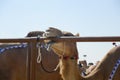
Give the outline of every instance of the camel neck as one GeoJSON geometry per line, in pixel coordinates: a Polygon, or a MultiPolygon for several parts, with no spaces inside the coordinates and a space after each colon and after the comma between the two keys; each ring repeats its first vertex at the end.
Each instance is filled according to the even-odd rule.
{"type": "MultiPolygon", "coordinates": [[[[63,79],[64,80],[108,80],[110,75],[111,78],[111,72],[113,77],[115,75],[113,75],[114,71],[116,71],[117,70],[115,65],[115,68],[114,66],[115,64],[117,60],[118,60],[117,64],[119,61],[120,52],[119,54],[120,50],[120,47],[116,48],[114,48],[109,51],[106,55],[100,62],[92,72],[88,75],[83,77],[84,76],[81,76],[79,71],[77,63],[77,59],[72,59],[74,60],[68,59],[66,60],[62,58],[61,60],[60,58],[60,73],[63,79]],[[112,70],[113,70],[114,70],[113,72],[112,70]]],[[[118,80],[119,78],[120,77],[116,75],[115,77],[117,78],[114,80],[118,80]]],[[[116,72],[116,74],[119,74],[119,72],[116,72]]],[[[119,67],[118,65],[117,67],[119,67]]]]}
{"type": "Polygon", "coordinates": [[[66,59],[60,59],[60,73],[63,79],[64,80],[80,80],[79,76],[80,78],[80,73],[78,69],[77,60],[77,59],[72,60],[70,59],[64,60],[66,59]]]}
{"type": "MultiPolygon", "coordinates": [[[[81,74],[78,67],[77,60],[78,59],[67,59],[67,60],[63,58],[61,58],[59,62],[60,66],[60,73],[62,77],[63,80],[95,80],[93,79],[97,77],[93,77],[93,75],[91,75],[84,77],[79,74],[81,74]]],[[[94,72],[95,76],[99,77],[97,74],[101,71],[96,71],[94,72]]]]}

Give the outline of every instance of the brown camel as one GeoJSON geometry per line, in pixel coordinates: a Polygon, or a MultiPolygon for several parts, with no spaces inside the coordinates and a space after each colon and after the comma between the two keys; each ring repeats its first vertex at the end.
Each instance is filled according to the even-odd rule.
{"type": "MultiPolygon", "coordinates": [[[[28,56],[26,56],[28,48],[24,45],[20,46],[22,44],[20,43],[1,43],[0,46],[0,80],[26,80],[26,57],[28,56]]],[[[52,53],[55,53],[52,51],[48,52],[44,47],[42,49],[41,47],[42,62],[42,66],[41,68],[41,64],[36,62],[36,80],[62,80],[60,75],[59,74],[59,68],[57,71],[50,73],[47,72],[43,69],[43,67],[48,71],[52,71],[57,65],[59,60],[57,55],[52,53]]],[[[39,35],[41,36],[43,33],[44,32],[34,31],[36,32],[31,32],[25,37],[35,37],[39,35]]]]}
{"type": "Polygon", "coordinates": [[[85,60],[79,61],[79,65],[78,63],[79,68],[82,73],[83,76],[85,76],[92,72],[92,70],[94,70],[97,65],[98,65],[100,61],[97,61],[94,65],[92,62],[87,64],[87,61],[85,60]]]}
{"type": "MultiPolygon", "coordinates": [[[[64,80],[120,80],[120,65],[119,67],[120,61],[120,46],[117,46],[111,49],[96,67],[89,75],[85,76],[81,76],[79,70],[78,65],[77,67],[78,56],[78,52],[77,47],[75,42],[66,41],[66,42],[64,41],[62,42],[55,42],[55,43],[51,45],[51,47],[56,54],[60,56],[59,64],[60,66],[60,73],[63,79],[64,80]]],[[[65,35],[69,36],[75,36],[72,34],[70,35],[70,32],[69,34],[65,34],[61,31],[59,29],[53,28],[49,28],[48,31],[47,29],[45,34],[44,32],[44,36],[47,37],[54,37],[67,36],[65,35]]],[[[46,44],[47,43],[51,40],[45,40],[46,44]]]]}

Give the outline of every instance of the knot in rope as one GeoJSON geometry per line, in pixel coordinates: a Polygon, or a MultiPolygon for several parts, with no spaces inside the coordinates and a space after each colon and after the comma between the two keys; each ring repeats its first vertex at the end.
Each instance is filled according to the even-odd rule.
{"type": "Polygon", "coordinates": [[[38,63],[42,62],[41,61],[41,47],[42,47],[39,41],[37,44],[38,51],[37,62],[38,63]]]}

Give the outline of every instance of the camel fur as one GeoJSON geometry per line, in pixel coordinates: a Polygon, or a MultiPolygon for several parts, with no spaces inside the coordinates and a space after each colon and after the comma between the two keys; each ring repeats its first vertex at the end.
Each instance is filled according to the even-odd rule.
{"type": "MultiPolygon", "coordinates": [[[[60,67],[60,73],[63,79],[64,80],[109,80],[109,77],[112,71],[114,66],[116,63],[119,58],[120,60],[120,46],[113,47],[99,63],[95,68],[89,75],[85,76],[81,76],[79,70],[78,66],[77,65],[78,58],[72,59],[71,58],[76,56],[77,54],[78,56],[78,52],[77,47],[75,42],[72,42],[64,41],[62,42],[55,42],[51,47],[55,53],[61,57],[59,61],[60,67]]],[[[52,37],[65,36],[67,34],[63,35],[65,34],[60,30],[55,28],[50,27],[47,31],[46,29],[46,33],[44,33],[45,37],[50,37],[51,33],[52,35],[52,37]],[[59,32],[59,34],[56,33],[59,32]],[[55,33],[55,36],[54,35],[55,33]]],[[[120,80],[120,65],[114,75],[112,80],[120,80]]],[[[45,40],[45,43],[49,42],[51,40],[45,40]]],[[[72,34],[70,35],[70,34],[66,36],[76,36],[72,34]]]]}

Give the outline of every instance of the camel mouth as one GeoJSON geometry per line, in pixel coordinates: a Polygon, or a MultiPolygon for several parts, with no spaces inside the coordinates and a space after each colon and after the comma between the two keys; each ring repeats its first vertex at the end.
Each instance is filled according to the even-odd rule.
{"type": "Polygon", "coordinates": [[[50,41],[46,43],[45,48],[48,50],[46,51],[51,51],[51,49],[52,51],[51,46],[56,42],[51,40],[50,41]]]}

